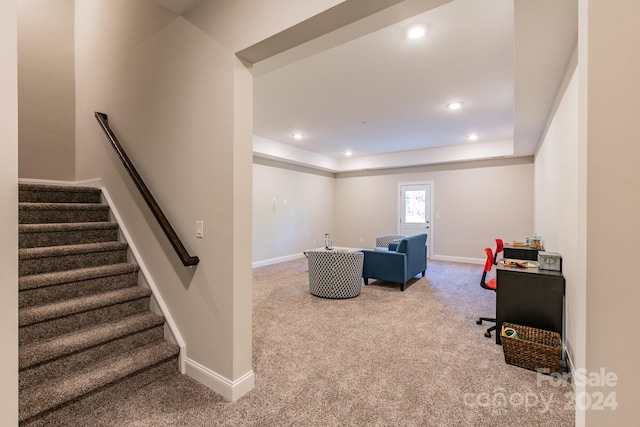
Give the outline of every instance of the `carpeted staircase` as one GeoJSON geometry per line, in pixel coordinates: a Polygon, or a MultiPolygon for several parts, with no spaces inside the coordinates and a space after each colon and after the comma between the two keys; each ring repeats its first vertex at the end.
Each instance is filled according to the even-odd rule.
{"type": "Polygon", "coordinates": [[[79,187],[19,184],[19,408],[21,424],[42,424],[52,413],[88,401],[98,404],[101,396],[143,386],[146,382],[176,372],[179,347],[164,340],[164,317],[150,311],[150,290],[138,285],[138,266],[128,261],[128,244],[118,241],[118,225],[109,220],[109,207],[101,202],[100,189],[79,187]]]}

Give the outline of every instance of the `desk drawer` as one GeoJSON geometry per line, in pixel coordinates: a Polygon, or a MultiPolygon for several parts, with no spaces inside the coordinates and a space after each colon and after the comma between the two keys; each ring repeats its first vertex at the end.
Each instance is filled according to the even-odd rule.
{"type": "Polygon", "coordinates": [[[515,259],[533,261],[537,261],[538,259],[537,255],[539,250],[526,247],[506,247],[505,245],[504,252],[504,258],[509,259],[515,259]]]}

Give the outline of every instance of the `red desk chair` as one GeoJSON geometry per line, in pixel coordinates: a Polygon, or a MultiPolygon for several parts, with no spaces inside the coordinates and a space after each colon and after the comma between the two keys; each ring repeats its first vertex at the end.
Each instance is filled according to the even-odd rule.
{"type": "Polygon", "coordinates": [[[504,251],[504,247],[503,240],[501,239],[495,238],[496,244],[496,248],[495,253],[493,257],[493,264],[497,266],[498,259],[498,255],[504,251]]]}
{"type": "MultiPolygon", "coordinates": [[[[495,292],[497,287],[496,278],[493,278],[486,282],[486,277],[488,272],[490,272],[494,262],[494,256],[490,248],[484,248],[487,257],[484,268],[484,270],[480,284],[483,289],[491,290],[495,292]]],[[[483,321],[496,322],[495,318],[480,317],[476,322],[479,325],[481,325],[483,321]]],[[[496,330],[496,325],[494,325],[487,329],[484,335],[488,338],[491,338],[491,331],[496,330]]]]}

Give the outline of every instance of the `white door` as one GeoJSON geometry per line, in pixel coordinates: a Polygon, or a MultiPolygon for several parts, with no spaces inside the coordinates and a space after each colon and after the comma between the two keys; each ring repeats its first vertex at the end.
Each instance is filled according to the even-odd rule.
{"type": "Polygon", "coordinates": [[[427,233],[427,257],[430,258],[432,233],[431,207],[432,203],[432,182],[420,183],[400,184],[399,211],[399,234],[410,235],[423,233],[427,233]]]}

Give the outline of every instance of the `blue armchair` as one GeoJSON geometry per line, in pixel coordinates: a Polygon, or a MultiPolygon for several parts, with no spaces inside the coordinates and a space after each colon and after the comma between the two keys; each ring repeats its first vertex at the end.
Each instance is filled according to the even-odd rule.
{"type": "Polygon", "coordinates": [[[403,238],[395,251],[389,250],[389,252],[369,250],[363,250],[364,255],[363,276],[365,285],[367,285],[369,277],[387,282],[397,283],[401,284],[401,290],[404,291],[406,283],[421,272],[424,278],[427,266],[426,251],[427,234],[418,234],[403,238]]]}

